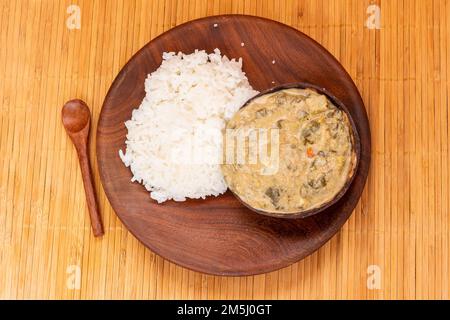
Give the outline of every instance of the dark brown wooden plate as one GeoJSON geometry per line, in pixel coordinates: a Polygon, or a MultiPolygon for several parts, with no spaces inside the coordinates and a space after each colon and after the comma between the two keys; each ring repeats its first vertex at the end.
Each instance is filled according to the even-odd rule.
{"type": "Polygon", "coordinates": [[[105,99],[99,120],[97,136],[97,156],[102,184],[114,210],[125,225],[144,245],[163,257],[182,266],[198,271],[218,275],[250,275],[272,271],[289,265],[307,256],[319,248],[339,230],[351,214],[362,192],[369,170],[371,145],[369,124],[363,102],[353,81],[336,59],[319,44],[299,31],[278,22],[256,17],[237,15],[224,15],[205,18],[189,22],[172,29],[153,40],[134,55],[121,71],[113,83],[105,99]],[[144,96],[144,81],[147,75],[159,67],[163,51],[179,51],[190,53],[197,49],[205,49],[211,53],[216,47],[229,57],[243,57],[243,67],[253,88],[262,91],[282,83],[307,82],[325,88],[346,105],[354,121],[361,140],[361,152],[359,166],[354,180],[346,194],[336,203],[321,213],[304,219],[280,219],[258,215],[244,206],[229,192],[217,198],[209,197],[205,200],[191,200],[184,202],[169,201],[161,204],[152,201],[142,185],[130,182],[131,172],[122,164],[117,151],[124,148],[127,131],[123,123],[130,118],[133,109],[139,106],[144,96]]]}

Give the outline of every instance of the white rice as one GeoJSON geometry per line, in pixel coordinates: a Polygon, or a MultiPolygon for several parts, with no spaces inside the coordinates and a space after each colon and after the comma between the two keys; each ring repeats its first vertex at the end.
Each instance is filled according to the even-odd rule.
{"type": "Polygon", "coordinates": [[[133,174],[132,180],[143,184],[150,193],[151,198],[161,202],[171,199],[184,202],[187,198],[204,198],[210,195],[217,196],[225,192],[227,188],[220,169],[222,142],[221,130],[225,127],[225,121],[230,119],[233,115],[246,101],[257,93],[250,85],[242,69],[242,60],[229,59],[221,54],[217,48],[212,54],[196,50],[193,54],[173,53],[163,53],[163,61],[160,67],[145,79],[146,95],[138,109],[133,110],[132,119],[124,123],[128,130],[125,154],[119,149],[119,155],[126,166],[130,168],[133,174]]]}

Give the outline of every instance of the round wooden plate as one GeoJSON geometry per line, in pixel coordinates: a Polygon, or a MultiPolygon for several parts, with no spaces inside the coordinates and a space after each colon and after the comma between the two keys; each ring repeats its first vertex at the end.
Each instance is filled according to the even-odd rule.
{"type": "Polygon", "coordinates": [[[126,227],[146,246],[161,256],[182,266],[201,272],[218,275],[250,275],[272,271],[289,265],[307,256],[319,248],[339,230],[351,214],[362,192],[369,170],[371,145],[369,123],[362,99],[353,81],[337,60],[318,43],[295,29],[274,21],[251,16],[235,15],[225,15],[205,18],[186,23],[172,29],[153,40],[134,55],[121,71],[113,83],[105,99],[99,120],[97,136],[97,154],[101,180],[107,196],[113,208],[126,227]],[[304,219],[277,219],[256,214],[245,207],[229,192],[219,197],[209,197],[205,200],[191,200],[184,202],[169,201],[161,204],[152,201],[142,184],[129,182],[132,176],[130,170],[124,166],[118,155],[119,148],[124,150],[127,131],[123,123],[131,117],[132,110],[139,106],[144,96],[144,81],[148,74],[159,68],[163,51],[179,51],[190,53],[197,49],[205,49],[211,53],[217,47],[230,58],[243,58],[243,67],[253,88],[261,91],[282,83],[307,82],[324,87],[346,105],[354,120],[361,139],[361,153],[360,164],[355,178],[347,193],[335,204],[320,214],[304,219]]]}

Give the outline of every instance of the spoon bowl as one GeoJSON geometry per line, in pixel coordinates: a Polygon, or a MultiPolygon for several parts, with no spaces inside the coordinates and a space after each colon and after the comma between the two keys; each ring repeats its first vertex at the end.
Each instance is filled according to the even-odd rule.
{"type": "Polygon", "coordinates": [[[89,126],[90,122],[90,111],[88,107],[84,101],[77,99],[73,99],[64,104],[62,111],[62,121],[65,128],[68,133],[74,134],[79,132],[89,126]]]}

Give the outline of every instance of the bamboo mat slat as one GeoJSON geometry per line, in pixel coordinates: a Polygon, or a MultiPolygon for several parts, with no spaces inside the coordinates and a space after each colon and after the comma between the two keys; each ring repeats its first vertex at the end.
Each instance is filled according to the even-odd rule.
{"type": "Polygon", "coordinates": [[[450,1],[442,0],[235,0],[72,0],[0,0],[0,193],[0,298],[87,299],[177,299],[327,299],[448,299],[450,286],[449,226],[450,222],[449,170],[450,24],[450,1]],[[223,13],[242,13],[263,16],[291,25],[319,41],[341,62],[357,84],[366,105],[372,132],[372,164],[368,181],[361,199],[352,216],[339,233],[317,252],[300,262],[276,272],[251,277],[231,278],[206,275],[187,270],[166,261],[143,247],[124,227],[115,215],[101,187],[95,155],[95,132],[102,102],[113,79],[132,54],[153,38],[175,26],[195,18],[223,13]],[[107,234],[100,240],[92,237],[76,154],[61,124],[60,113],[62,104],[75,96],[85,100],[92,109],[93,117],[90,148],[100,206],[107,234]],[[365,25],[369,5],[377,5],[381,11],[381,29],[369,29],[365,25]],[[69,5],[77,5],[81,10],[81,29],[69,30],[66,25],[69,5]],[[380,288],[370,287],[371,270],[380,271],[380,288]]]}

